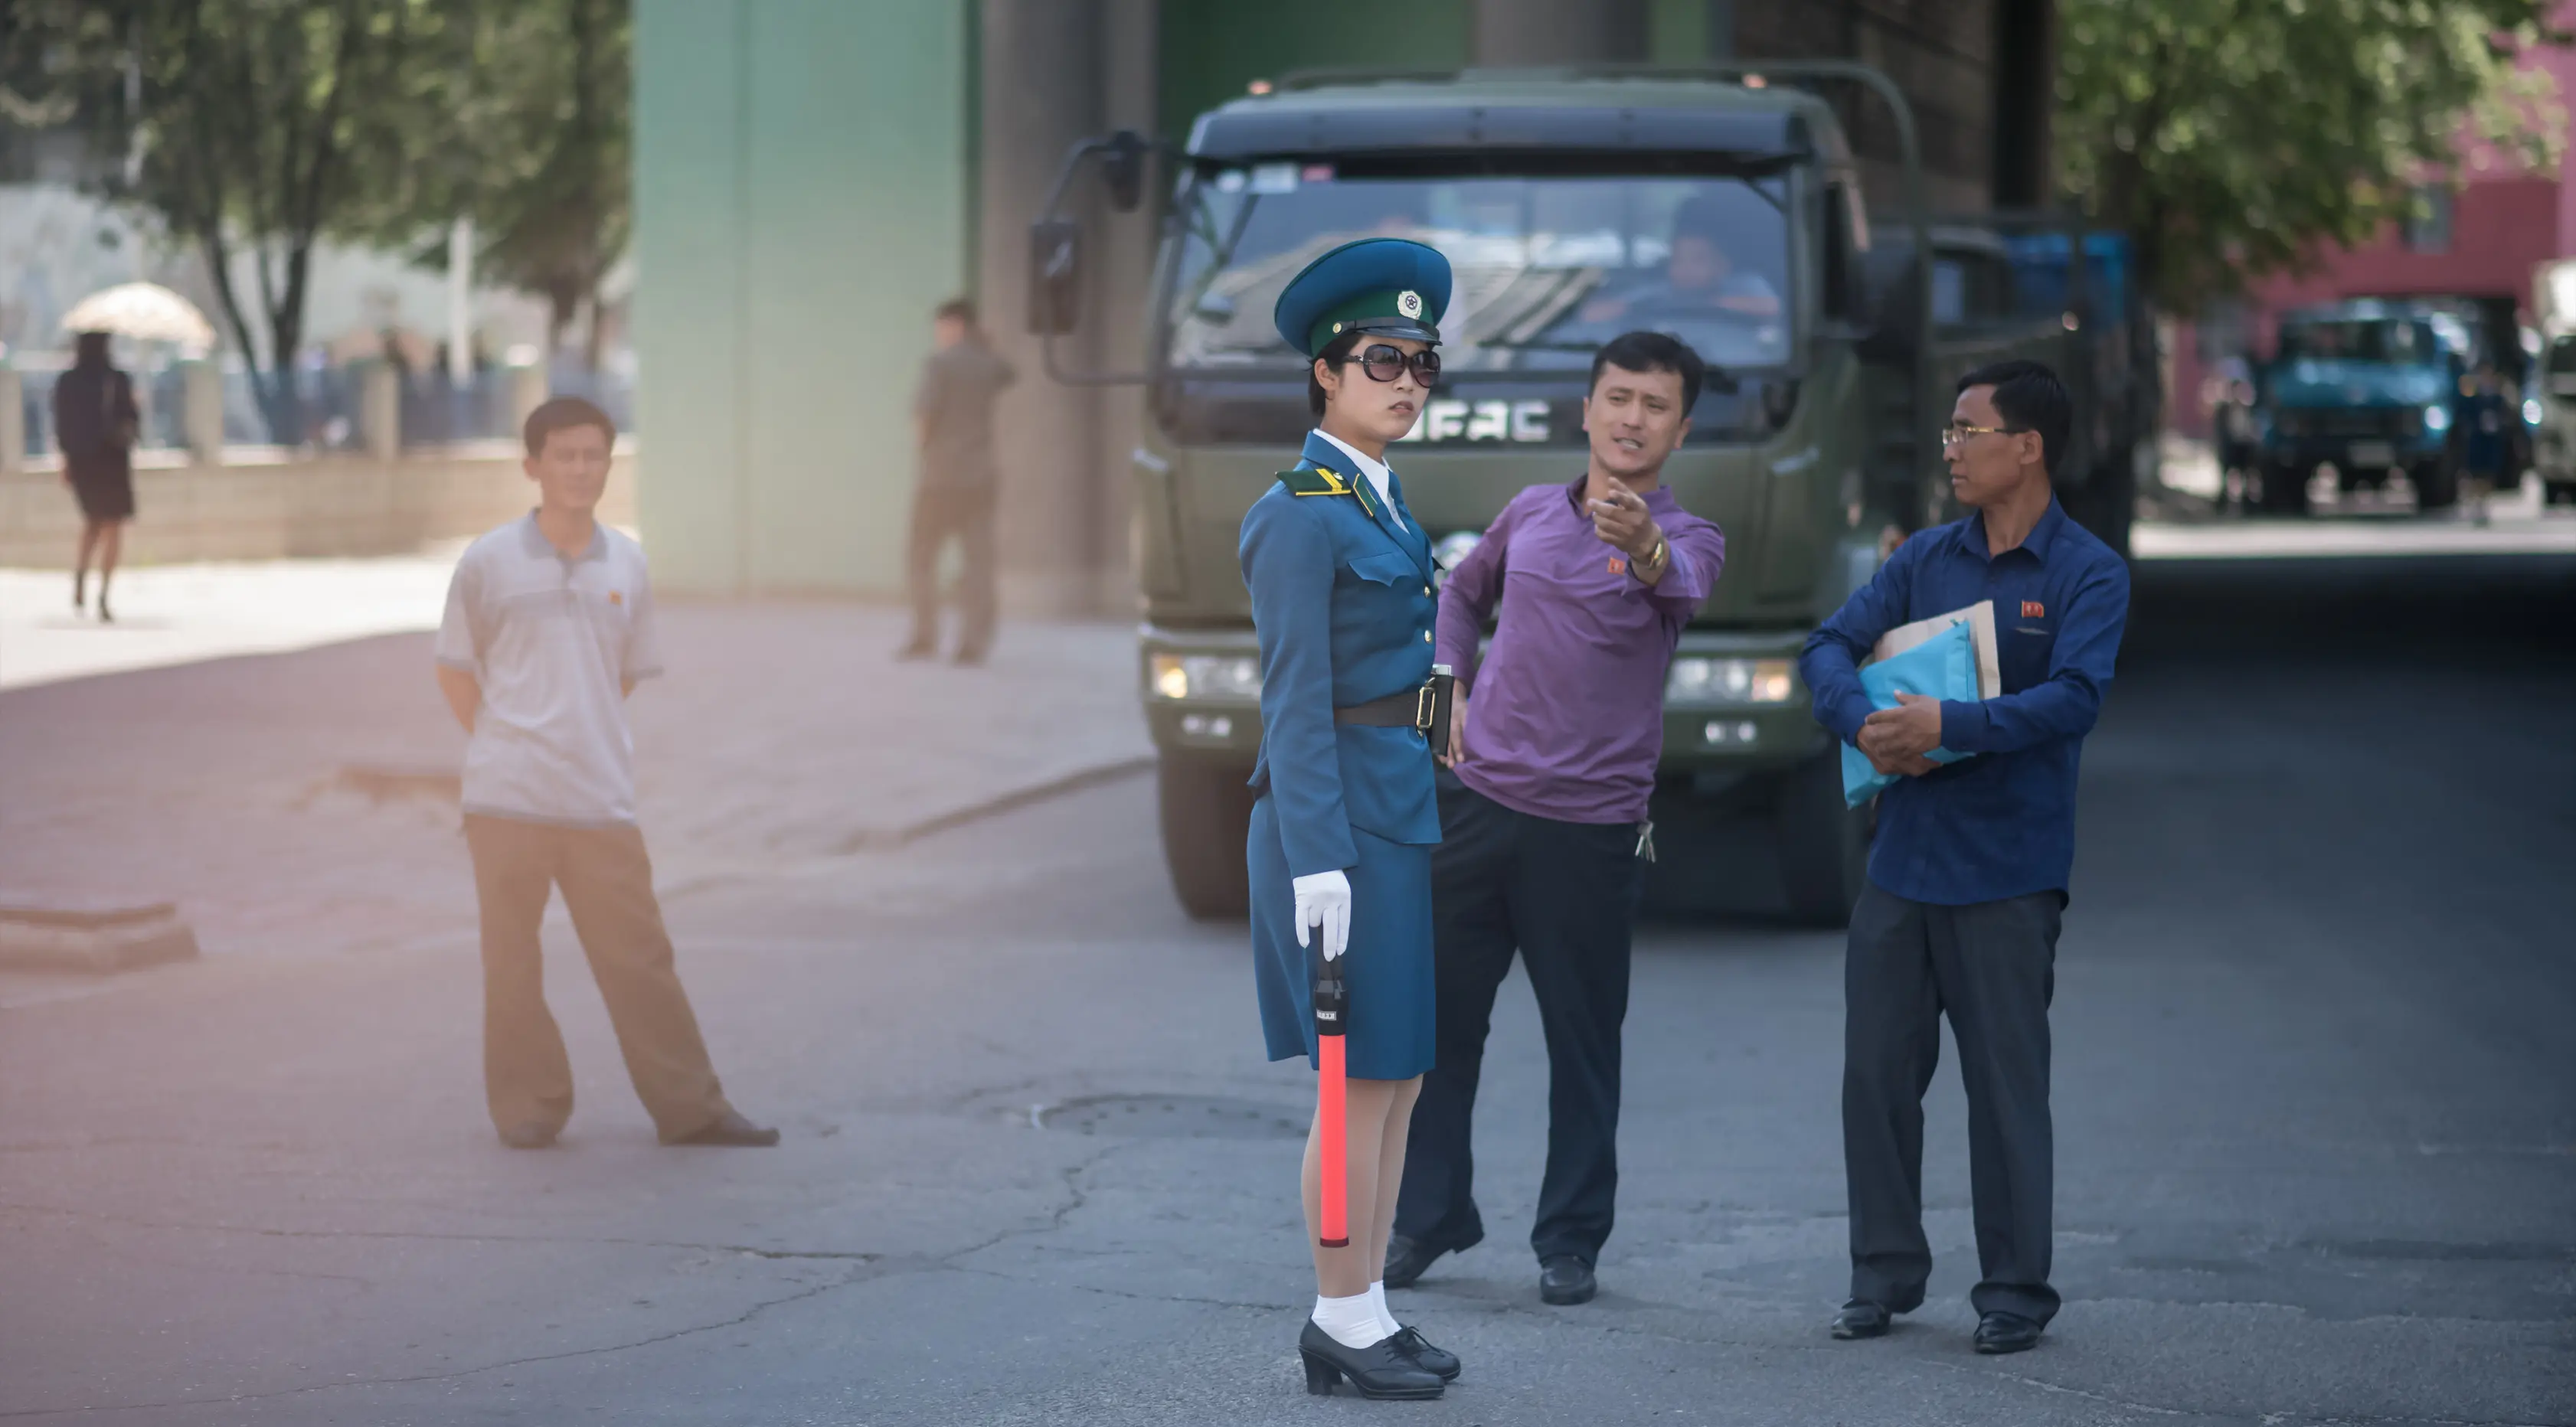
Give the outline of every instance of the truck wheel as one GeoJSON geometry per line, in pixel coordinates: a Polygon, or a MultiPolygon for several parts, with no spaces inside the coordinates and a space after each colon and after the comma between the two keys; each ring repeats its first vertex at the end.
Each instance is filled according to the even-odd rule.
{"type": "Polygon", "coordinates": [[[1815,926],[1844,927],[1864,883],[1869,845],[1874,823],[1874,802],[1853,810],[1844,803],[1839,746],[1832,746],[1785,776],[1775,811],[1775,828],[1784,889],[1791,914],[1800,921],[1815,926]]]}
{"type": "Polygon", "coordinates": [[[1167,754],[1159,760],[1157,775],[1160,831],[1167,866],[1178,901],[1193,919],[1212,920],[1245,917],[1249,903],[1246,844],[1254,793],[1244,784],[1250,770],[1232,764],[1175,758],[1167,754]]]}
{"type": "Polygon", "coordinates": [[[2459,477],[2457,467],[2448,457],[2423,462],[2412,469],[2410,479],[2416,491],[2418,511],[2431,511],[2449,508],[2457,504],[2459,496],[2459,477]]]}
{"type": "Polygon", "coordinates": [[[2259,506],[2265,513],[2303,515],[2308,510],[2308,474],[2289,466],[2270,464],[2261,469],[2259,506]]]}

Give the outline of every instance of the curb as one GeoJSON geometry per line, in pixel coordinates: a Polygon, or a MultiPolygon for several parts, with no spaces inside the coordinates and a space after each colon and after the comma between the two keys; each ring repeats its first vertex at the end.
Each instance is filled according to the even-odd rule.
{"type": "Polygon", "coordinates": [[[854,835],[832,848],[833,855],[847,855],[898,848],[933,835],[1062,796],[1120,780],[1154,768],[1156,755],[1148,753],[1084,768],[1045,781],[1010,790],[915,823],[889,829],[869,829],[854,835]]]}
{"type": "Polygon", "coordinates": [[[199,949],[193,932],[170,903],[43,905],[28,899],[0,897],[0,970],[105,974],[198,957],[199,949]]]}

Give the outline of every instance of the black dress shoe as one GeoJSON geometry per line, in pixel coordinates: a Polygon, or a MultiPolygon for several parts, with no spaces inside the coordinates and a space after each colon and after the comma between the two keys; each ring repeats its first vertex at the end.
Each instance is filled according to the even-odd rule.
{"type": "Polygon", "coordinates": [[[1456,1356],[1429,1343],[1416,1328],[1404,1327],[1390,1340],[1398,1351],[1411,1358],[1417,1365],[1439,1377],[1444,1383],[1456,1380],[1463,1367],[1456,1356]]]}
{"type": "Polygon", "coordinates": [[[1885,1335],[1892,1325],[1893,1314],[1887,1306],[1872,1300],[1856,1298],[1844,1304],[1832,1320],[1830,1331],[1834,1338],[1847,1340],[1873,1338],[1885,1335]]]}
{"type": "Polygon", "coordinates": [[[1337,1382],[1347,1379],[1364,1398],[1418,1400],[1441,1397],[1445,1382],[1398,1349],[1394,1336],[1362,1349],[1344,1347],[1310,1319],[1301,1333],[1299,1347],[1309,1393],[1329,1396],[1337,1382]]]}
{"type": "Polygon", "coordinates": [[[558,1129],[541,1123],[532,1121],[515,1124],[498,1132],[504,1146],[520,1150],[534,1150],[550,1147],[557,1141],[558,1129]]]}
{"type": "Polygon", "coordinates": [[[1564,1254],[1545,1258],[1541,1264],[1540,1292],[1543,1302],[1553,1305],[1568,1306],[1587,1302],[1596,1295],[1597,1283],[1593,1267],[1575,1255],[1564,1254]]]}
{"type": "Polygon", "coordinates": [[[2040,1322],[2008,1311],[1992,1311],[1982,1314],[1974,1339],[1974,1349],[1978,1354],[1999,1355],[2025,1351],[2035,1346],[2041,1337],[2043,1326],[2040,1322]]]}
{"type": "Polygon", "coordinates": [[[1389,1290],[1412,1286],[1431,1265],[1447,1251],[1396,1233],[1390,1236],[1382,1281],[1389,1290]]]}
{"type": "Polygon", "coordinates": [[[728,1109],[719,1118],[692,1134],[670,1142],[675,1145],[729,1147],[767,1147],[776,1145],[780,1138],[779,1130],[756,1126],[737,1111],[728,1109]]]}

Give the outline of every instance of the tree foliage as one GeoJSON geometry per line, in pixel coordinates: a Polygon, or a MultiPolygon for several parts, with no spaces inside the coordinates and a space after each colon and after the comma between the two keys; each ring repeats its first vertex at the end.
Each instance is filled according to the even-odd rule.
{"type": "Polygon", "coordinates": [[[455,215],[475,221],[477,272],[546,297],[558,340],[585,307],[595,319],[585,347],[596,362],[598,285],[624,249],[630,233],[631,10],[629,0],[438,0],[443,16],[435,48],[423,58],[441,137],[436,149],[363,217],[367,237],[398,246],[419,245],[424,262],[445,262],[441,233],[455,215]]]}
{"type": "Polygon", "coordinates": [[[407,246],[443,232],[459,214],[475,219],[486,274],[548,296],[559,333],[621,252],[628,229],[629,0],[0,0],[0,66],[15,106],[67,104],[101,156],[107,194],[150,211],[170,236],[202,252],[223,321],[244,356],[275,436],[293,442],[302,432],[291,367],[304,342],[305,305],[315,245],[326,237],[407,246]]]}
{"type": "Polygon", "coordinates": [[[2358,245],[2408,214],[2421,185],[2456,180],[2464,138],[2484,140],[2516,163],[2553,165],[2563,140],[2564,118],[2545,75],[2515,67],[2518,53],[2556,38],[2542,28],[2550,0],[2062,0],[2056,141],[2062,187],[2082,208],[2132,235],[2140,281],[2166,311],[2187,311],[2269,272],[2300,269],[2329,247],[2358,245]]]}
{"type": "Polygon", "coordinates": [[[13,0],[16,21],[5,34],[14,72],[40,72],[55,97],[70,95],[79,124],[99,149],[124,161],[106,166],[108,194],[148,209],[171,237],[200,249],[225,323],[244,355],[274,435],[285,441],[300,437],[299,403],[289,373],[301,345],[313,247],[377,197],[386,175],[402,171],[430,140],[428,87],[413,57],[442,21],[436,0],[13,0]],[[237,278],[236,257],[249,272],[248,292],[237,278]]]}

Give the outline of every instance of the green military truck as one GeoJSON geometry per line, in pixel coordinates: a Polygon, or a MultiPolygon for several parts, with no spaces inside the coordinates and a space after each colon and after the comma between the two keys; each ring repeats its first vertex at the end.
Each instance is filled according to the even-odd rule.
{"type": "MultiPolygon", "coordinates": [[[[1718,71],[1291,75],[1199,117],[1184,148],[1160,154],[1171,174],[1143,359],[1146,437],[1133,456],[1141,704],[1158,752],[1161,837],[1178,898],[1196,916],[1242,912],[1248,777],[1260,736],[1257,646],[1236,554],[1239,523],[1309,428],[1303,364],[1275,335],[1269,313],[1281,286],[1315,255],[1362,235],[1399,234],[1438,246],[1455,268],[1441,382],[1408,443],[1389,453],[1444,565],[1464,554],[1512,494],[1533,483],[1571,481],[1586,461],[1579,409],[1594,348],[1636,327],[1674,332],[1707,359],[1712,377],[1664,481],[1684,507],[1722,526],[1729,555],[1715,593],[1682,637],[1667,688],[1653,897],[1672,905],[1743,900],[1748,877],[1803,921],[1840,924],[1861,887],[1870,812],[1845,810],[1836,751],[1815,724],[1794,662],[1808,631],[1870,575],[1901,534],[1946,516],[1947,483],[1937,441],[1958,372],[2011,354],[2039,357],[2068,375],[2079,403],[2078,448],[2060,479],[2077,517],[2125,549],[2137,430],[2125,379],[2124,304],[2101,240],[2035,220],[1928,215],[1909,110],[1884,77],[1856,65],[1813,63],[1718,71]],[[1844,126],[1826,95],[1838,86],[1885,106],[1901,143],[1905,211],[1873,226],[1844,126]]],[[[1068,332],[1080,307],[1081,232],[1057,211],[1070,182],[1095,160],[1119,208],[1140,202],[1155,146],[1126,133],[1076,146],[1032,240],[1032,329],[1068,332]]]]}

